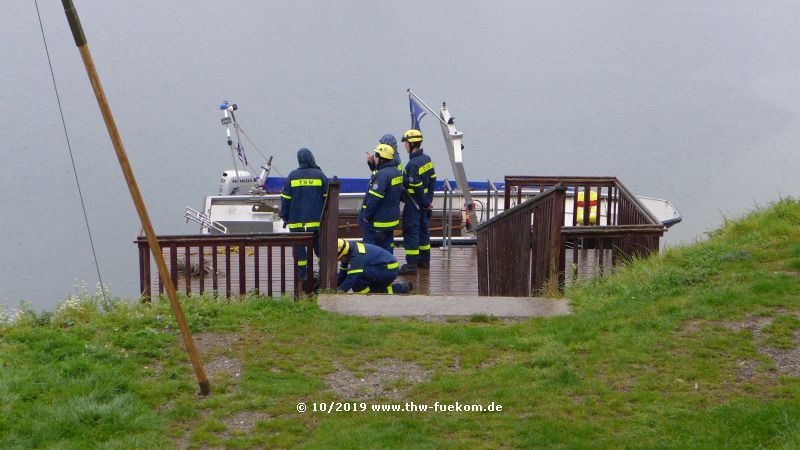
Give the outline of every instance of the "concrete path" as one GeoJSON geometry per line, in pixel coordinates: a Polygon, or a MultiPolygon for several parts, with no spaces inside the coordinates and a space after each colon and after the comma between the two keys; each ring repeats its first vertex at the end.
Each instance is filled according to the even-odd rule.
{"type": "Polygon", "coordinates": [[[568,299],[558,299],[505,297],[448,296],[400,295],[319,294],[318,301],[320,308],[327,311],[350,315],[395,317],[412,316],[468,316],[483,314],[498,317],[545,317],[571,314],[568,299]]]}

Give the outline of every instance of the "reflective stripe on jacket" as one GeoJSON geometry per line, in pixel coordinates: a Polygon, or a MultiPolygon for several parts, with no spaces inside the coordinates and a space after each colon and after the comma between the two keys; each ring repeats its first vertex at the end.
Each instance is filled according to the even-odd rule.
{"type": "Polygon", "coordinates": [[[316,165],[310,151],[306,150],[307,153],[301,151],[297,153],[300,167],[292,171],[287,178],[281,196],[281,206],[280,217],[288,224],[290,229],[319,227],[319,223],[328,187],[328,180],[324,173],[316,165]]]}
{"type": "Polygon", "coordinates": [[[360,213],[360,218],[364,221],[370,223],[373,227],[386,229],[393,228],[399,224],[400,212],[399,204],[402,188],[403,176],[392,161],[384,161],[378,166],[377,171],[371,179],[360,213]]]}
{"type": "Polygon", "coordinates": [[[363,276],[366,269],[382,270],[393,270],[397,269],[399,265],[395,257],[385,250],[375,245],[357,242],[351,244],[349,252],[349,263],[347,267],[340,267],[339,278],[340,282],[338,288],[341,291],[346,292],[352,289],[359,279],[363,276]]]}
{"type": "Polygon", "coordinates": [[[404,185],[408,193],[413,196],[415,202],[422,208],[426,208],[432,201],[435,188],[436,178],[436,174],[433,163],[428,155],[424,154],[422,149],[412,152],[403,174],[404,178],[404,185]]]}

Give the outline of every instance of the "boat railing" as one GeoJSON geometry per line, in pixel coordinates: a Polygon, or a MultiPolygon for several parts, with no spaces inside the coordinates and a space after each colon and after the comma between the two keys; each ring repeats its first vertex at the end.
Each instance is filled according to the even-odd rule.
{"type": "Polygon", "coordinates": [[[444,259],[451,260],[452,250],[453,226],[453,219],[452,215],[453,209],[453,204],[454,190],[451,185],[449,180],[445,179],[443,184],[444,188],[443,215],[443,221],[442,244],[441,249],[447,252],[444,259]]]}
{"type": "MultiPolygon", "coordinates": [[[[302,293],[309,294],[313,291],[313,277],[309,277],[300,285],[298,268],[295,263],[294,250],[295,246],[305,246],[308,254],[313,255],[314,233],[272,233],[268,234],[208,235],[170,235],[156,237],[168,262],[169,274],[176,289],[181,290],[187,295],[210,293],[215,296],[229,298],[252,294],[272,296],[278,293],[285,296],[290,291],[296,300],[302,293]]],[[[149,302],[157,285],[158,294],[164,293],[163,280],[158,275],[157,283],[153,282],[150,247],[145,237],[141,236],[136,240],[139,250],[140,291],[142,302],[149,302]]],[[[313,273],[314,258],[308,258],[308,274],[313,273]]]]}

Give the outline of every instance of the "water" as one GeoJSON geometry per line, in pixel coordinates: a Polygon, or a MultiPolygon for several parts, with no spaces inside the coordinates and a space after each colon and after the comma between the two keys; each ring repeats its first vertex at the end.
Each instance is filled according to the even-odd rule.
{"type": "MultiPolygon", "coordinates": [[[[194,233],[197,227],[183,224],[183,206],[200,207],[203,196],[216,191],[219,174],[231,165],[217,106],[223,98],[239,103],[241,124],[263,153],[276,156],[275,165],[284,175],[295,166],[295,149],[308,146],[328,175],[366,176],[363,156],[384,132],[402,133],[409,125],[405,88],[411,87],[434,107],[445,99],[464,134],[469,178],[500,180],[504,174],[617,176],[636,193],[673,200],[685,219],[666,234],[665,243],[672,246],[696,241],[724,220],[785,195],[796,195],[800,137],[800,31],[798,2],[676,1],[661,4],[633,1],[467,1],[344,2],[300,1],[276,4],[257,1],[183,2],[75,0],[91,50],[156,230],[160,233],[194,233]]],[[[49,310],[74,289],[75,280],[85,281],[91,290],[97,280],[33,2],[6,2],[0,21],[0,47],[4,59],[0,97],[5,120],[0,121],[2,194],[0,304],[14,306],[22,299],[49,310]]],[[[133,298],[138,287],[137,252],[133,243],[139,223],[59,2],[39,2],[103,277],[114,294],[133,298]]],[[[427,152],[433,155],[441,176],[450,175],[438,127],[430,116],[423,120],[427,152]]],[[[250,159],[264,163],[252,149],[250,159]]]]}

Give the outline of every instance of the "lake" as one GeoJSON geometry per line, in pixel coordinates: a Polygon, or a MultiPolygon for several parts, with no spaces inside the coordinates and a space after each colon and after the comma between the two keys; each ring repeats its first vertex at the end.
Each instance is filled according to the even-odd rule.
{"type": "MultiPolygon", "coordinates": [[[[213,1],[75,0],[90,48],[157,233],[195,233],[198,226],[183,223],[184,206],[199,208],[205,195],[217,192],[220,173],[231,165],[217,104],[226,99],[239,104],[238,120],[263,154],[275,156],[275,168],[284,175],[296,166],[295,150],[308,146],[328,176],[368,176],[363,157],[387,131],[399,136],[409,125],[406,89],[411,88],[433,107],[445,100],[464,136],[468,178],[501,180],[504,175],[615,175],[635,193],[672,200],[685,218],[665,235],[665,246],[693,243],[729,218],[799,190],[800,140],[800,5],[796,2],[702,1],[516,1],[296,2],[213,1]]],[[[93,292],[97,277],[35,9],[33,2],[6,2],[0,22],[0,46],[4,59],[0,97],[3,110],[0,175],[4,183],[0,226],[3,254],[0,305],[13,306],[25,298],[37,309],[49,309],[84,284],[93,292]]],[[[133,298],[138,287],[138,254],[133,242],[140,226],[60,2],[41,2],[42,19],[103,279],[115,295],[133,298]]],[[[441,178],[450,175],[443,141],[434,118],[424,118],[425,148],[435,161],[441,178]]],[[[265,163],[251,148],[249,159],[265,163]]]]}

